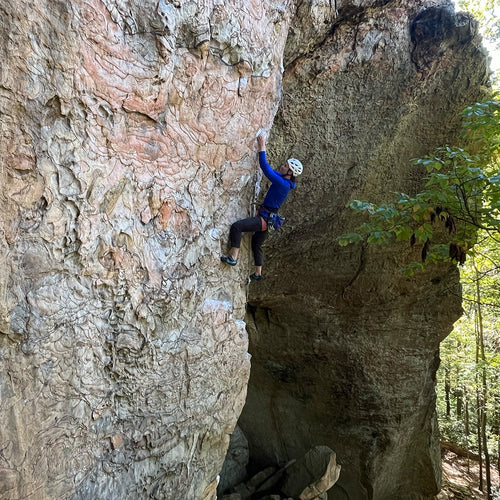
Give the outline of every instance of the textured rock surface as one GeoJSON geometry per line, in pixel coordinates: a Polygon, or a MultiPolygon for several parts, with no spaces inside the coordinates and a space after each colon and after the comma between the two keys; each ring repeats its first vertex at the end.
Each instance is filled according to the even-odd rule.
{"type": "Polygon", "coordinates": [[[261,459],[303,455],[314,444],[329,444],[342,464],[341,485],[351,498],[391,496],[396,486],[430,494],[437,484],[432,453],[433,380],[438,342],[458,313],[458,299],[446,298],[458,280],[454,270],[441,270],[434,275],[406,281],[394,273],[399,252],[381,254],[338,249],[331,241],[350,224],[341,208],[349,197],[410,186],[421,177],[405,167],[407,159],[442,141],[456,129],[450,117],[476,95],[482,67],[466,20],[426,9],[412,32],[409,27],[426,2],[340,1],[337,19],[326,1],[255,1],[79,0],[71,1],[21,0],[0,5],[0,111],[1,115],[0,274],[0,496],[7,499],[34,498],[213,498],[228,441],[244,401],[249,368],[244,322],[246,258],[238,269],[222,269],[218,260],[231,222],[249,213],[255,182],[255,136],[259,127],[269,128],[280,101],[283,59],[287,68],[283,103],[271,146],[277,159],[292,152],[305,159],[307,172],[293,201],[295,216],[284,239],[268,244],[276,267],[268,267],[268,281],[252,294],[254,371],[255,379],[249,401],[252,443],[261,459]],[[296,10],[287,48],[285,43],[296,10]]]}
{"type": "Polygon", "coordinates": [[[230,275],[219,265],[230,222],[248,214],[254,190],[256,130],[270,125],[278,103],[288,11],[279,1],[195,2],[96,0],[85,1],[21,0],[0,5],[0,51],[2,60],[0,86],[2,192],[0,196],[0,397],[0,497],[5,498],[212,498],[232,430],[244,403],[249,372],[248,341],[243,320],[246,301],[245,270],[230,275]]]}
{"type": "Polygon", "coordinates": [[[351,198],[380,200],[394,190],[415,192],[424,174],[409,164],[408,159],[430,152],[434,146],[454,141],[459,111],[479,97],[485,77],[485,63],[473,24],[466,16],[456,16],[451,8],[426,8],[426,2],[388,2],[339,2],[339,16],[332,23],[328,10],[310,9],[307,1],[301,7],[305,14],[293,22],[293,35],[285,51],[284,100],[271,134],[271,163],[292,154],[305,162],[298,188],[284,208],[288,226],[284,234],[268,241],[266,280],[251,289],[248,316],[252,369],[248,397],[240,423],[249,440],[251,457],[263,467],[266,463],[285,463],[318,443],[333,448],[343,469],[338,482],[329,493],[329,499],[381,499],[430,498],[439,490],[440,459],[434,412],[434,378],[438,363],[438,343],[450,330],[461,309],[457,270],[445,266],[410,279],[397,272],[403,263],[419,258],[418,252],[403,247],[367,249],[360,246],[338,248],[334,239],[358,223],[344,206],[351,198]]]}

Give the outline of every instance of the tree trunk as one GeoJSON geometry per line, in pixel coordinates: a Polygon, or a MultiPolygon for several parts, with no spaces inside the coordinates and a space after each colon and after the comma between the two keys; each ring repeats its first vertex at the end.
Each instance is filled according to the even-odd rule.
{"type": "Polygon", "coordinates": [[[487,420],[486,413],[485,409],[482,413],[481,433],[483,441],[483,445],[485,460],[486,484],[487,494],[488,500],[492,500],[491,474],[490,465],[490,458],[488,449],[487,438],[486,426],[487,420]]]}
{"type": "Polygon", "coordinates": [[[463,392],[460,388],[455,391],[456,400],[456,404],[457,420],[461,420],[462,419],[463,399],[463,392]]]}
{"type": "Polygon", "coordinates": [[[441,441],[441,447],[442,451],[450,451],[459,456],[470,459],[476,461],[480,460],[480,456],[454,443],[447,441],[441,441]]]}
{"type": "Polygon", "coordinates": [[[451,390],[450,375],[450,369],[447,367],[445,367],[445,390],[446,412],[446,417],[449,418],[451,417],[451,407],[450,394],[451,390]]]}
{"type": "Polygon", "coordinates": [[[477,420],[476,418],[477,426],[478,449],[479,461],[479,490],[484,491],[483,467],[482,450],[482,444],[481,423],[482,419],[481,410],[481,402],[479,386],[476,384],[477,416],[477,420]]]}
{"type": "MultiPolygon", "coordinates": [[[[497,471],[500,471],[500,436],[499,434],[497,441],[497,471]]],[[[498,484],[497,486],[499,490],[500,488],[500,473],[498,476],[498,484]]]]}
{"type": "MultiPolygon", "coordinates": [[[[493,419],[494,425],[492,431],[497,437],[497,464],[496,462],[497,471],[500,471],[500,394],[498,390],[500,379],[499,373],[497,369],[495,378],[495,382],[496,390],[493,396],[494,406],[493,413],[494,417],[493,419]]],[[[497,486],[500,490],[500,475],[499,473],[497,486]]]]}
{"type": "MultiPolygon", "coordinates": [[[[500,471],[500,397],[497,392],[495,395],[495,412],[496,416],[495,420],[496,424],[497,446],[497,471],[500,471]]],[[[500,490],[500,474],[498,474],[498,482],[497,486],[500,490]]],[[[496,379],[497,377],[497,388],[498,386],[498,381],[499,377],[497,372],[496,379]]]]}
{"type": "Polygon", "coordinates": [[[469,402],[467,397],[466,396],[465,405],[465,411],[464,428],[464,432],[467,438],[468,438],[470,434],[469,419],[469,402]]]}
{"type": "Polygon", "coordinates": [[[479,381],[478,371],[479,361],[479,330],[478,325],[477,314],[475,318],[476,342],[476,354],[475,359],[476,365],[475,376],[476,398],[476,420],[477,424],[476,428],[478,443],[479,467],[479,489],[484,492],[483,475],[482,445],[481,426],[481,420],[482,422],[481,413],[481,401],[479,381]]]}
{"type": "Polygon", "coordinates": [[[484,452],[485,463],[487,498],[492,500],[490,461],[487,438],[487,388],[486,358],[485,354],[483,321],[481,301],[480,278],[479,272],[473,259],[473,263],[476,274],[476,301],[478,344],[479,349],[475,350],[478,355],[480,351],[480,356],[482,364],[481,369],[482,389],[480,397],[481,402],[480,415],[480,438],[484,452]]]}

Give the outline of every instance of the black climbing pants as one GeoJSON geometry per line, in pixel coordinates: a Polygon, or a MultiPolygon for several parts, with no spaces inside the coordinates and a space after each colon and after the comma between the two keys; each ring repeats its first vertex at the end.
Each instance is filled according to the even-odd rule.
{"type": "Polygon", "coordinates": [[[253,253],[255,266],[263,266],[263,255],[262,246],[268,235],[268,230],[262,231],[262,220],[260,216],[249,218],[240,220],[232,224],[230,231],[230,239],[231,247],[240,248],[242,233],[245,232],[254,232],[252,239],[252,251],[253,253]]]}

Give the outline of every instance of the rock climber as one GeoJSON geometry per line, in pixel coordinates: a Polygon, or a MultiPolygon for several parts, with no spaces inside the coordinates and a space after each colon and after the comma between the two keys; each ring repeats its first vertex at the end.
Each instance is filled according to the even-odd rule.
{"type": "Polygon", "coordinates": [[[285,200],[290,190],[296,188],[295,177],[301,174],[303,170],[303,165],[299,160],[292,158],[274,171],[268,163],[266,157],[266,137],[261,133],[257,138],[259,153],[259,164],[265,176],[271,181],[271,185],[262,204],[259,208],[257,216],[240,220],[232,224],[230,231],[230,242],[231,246],[228,256],[222,256],[221,261],[232,266],[236,266],[243,232],[253,232],[252,241],[252,250],[254,258],[255,272],[250,276],[251,280],[258,281],[262,279],[263,254],[262,245],[267,237],[269,228],[277,228],[279,219],[278,210],[285,200]]]}

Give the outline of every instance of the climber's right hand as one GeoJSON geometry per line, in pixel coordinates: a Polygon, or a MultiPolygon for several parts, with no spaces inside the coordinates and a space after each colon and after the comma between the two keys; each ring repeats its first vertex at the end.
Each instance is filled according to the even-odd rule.
{"type": "Polygon", "coordinates": [[[266,145],[266,139],[264,134],[262,133],[258,135],[257,140],[259,149],[259,153],[261,151],[265,151],[266,145]]]}

